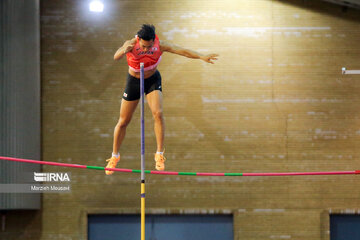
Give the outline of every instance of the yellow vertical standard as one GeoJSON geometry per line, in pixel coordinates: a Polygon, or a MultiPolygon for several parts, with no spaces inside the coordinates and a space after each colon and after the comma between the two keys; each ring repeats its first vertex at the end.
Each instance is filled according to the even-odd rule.
{"type": "Polygon", "coordinates": [[[141,185],[141,240],[145,240],[145,182],[142,182],[141,185]]]}

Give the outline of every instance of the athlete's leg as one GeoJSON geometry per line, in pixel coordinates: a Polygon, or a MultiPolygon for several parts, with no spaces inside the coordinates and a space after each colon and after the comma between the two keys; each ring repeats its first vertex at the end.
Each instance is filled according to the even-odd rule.
{"type": "Polygon", "coordinates": [[[157,153],[155,153],[155,161],[156,163],[155,168],[158,170],[165,170],[165,165],[164,163],[166,159],[163,154],[164,150],[164,145],[165,125],[163,115],[163,113],[162,92],[158,90],[155,90],[147,94],[147,98],[150,109],[151,109],[154,120],[154,129],[156,137],[157,145],[157,153]]]}
{"type": "MultiPolygon", "coordinates": [[[[124,99],[122,99],[122,101],[120,109],[120,116],[117,124],[115,127],[114,132],[113,149],[113,153],[111,158],[106,160],[108,162],[106,168],[115,168],[117,164],[120,160],[120,155],[118,155],[120,146],[125,136],[126,130],[127,125],[129,124],[133,114],[139,101],[139,100],[132,101],[128,101],[124,99]]],[[[113,171],[109,170],[105,170],[105,174],[109,175],[113,174],[113,171]]]]}
{"type": "Polygon", "coordinates": [[[121,144],[125,136],[126,132],[126,128],[130,122],[134,112],[136,108],[139,101],[140,100],[129,101],[122,99],[120,110],[120,116],[118,122],[115,127],[114,131],[113,150],[113,154],[118,154],[121,144]]]}
{"type": "Polygon", "coordinates": [[[153,116],[154,120],[154,129],[156,137],[157,145],[157,152],[163,152],[164,148],[165,122],[164,124],[163,111],[162,92],[158,90],[155,90],[146,95],[147,100],[153,116]]]}

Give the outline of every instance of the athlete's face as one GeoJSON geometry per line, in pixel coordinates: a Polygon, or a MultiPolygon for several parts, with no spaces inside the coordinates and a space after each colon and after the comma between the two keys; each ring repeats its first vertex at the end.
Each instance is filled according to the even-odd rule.
{"type": "Polygon", "coordinates": [[[143,51],[149,51],[152,47],[154,43],[154,41],[152,40],[147,41],[142,39],[140,39],[139,42],[140,46],[143,51]]]}

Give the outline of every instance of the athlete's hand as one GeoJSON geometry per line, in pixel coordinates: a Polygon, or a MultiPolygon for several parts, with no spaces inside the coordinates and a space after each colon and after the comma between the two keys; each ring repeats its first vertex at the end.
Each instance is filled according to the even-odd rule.
{"type": "Polygon", "coordinates": [[[211,60],[217,60],[217,57],[220,55],[216,54],[211,54],[203,56],[202,55],[201,59],[206,62],[213,64],[215,63],[211,60]]]}
{"type": "Polygon", "coordinates": [[[123,47],[124,51],[125,54],[131,51],[132,51],[133,47],[135,46],[135,42],[130,41],[126,41],[128,42],[125,42],[123,47]]]}
{"type": "Polygon", "coordinates": [[[114,60],[119,60],[125,56],[128,52],[132,51],[133,48],[135,44],[136,43],[135,38],[134,39],[126,41],[116,52],[114,55],[114,60]]]}

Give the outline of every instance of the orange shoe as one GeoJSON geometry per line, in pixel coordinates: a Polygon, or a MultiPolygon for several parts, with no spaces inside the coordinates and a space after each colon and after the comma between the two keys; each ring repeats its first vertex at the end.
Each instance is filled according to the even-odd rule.
{"type": "Polygon", "coordinates": [[[165,170],[165,164],[164,164],[166,160],[166,159],[163,154],[159,154],[155,153],[155,162],[156,162],[155,166],[156,170],[162,171],[165,170]]]}
{"type": "MultiPolygon", "coordinates": [[[[108,168],[115,168],[117,164],[120,160],[120,155],[119,157],[113,156],[111,158],[106,160],[106,162],[108,162],[107,166],[105,167],[108,168]]],[[[105,170],[106,175],[110,175],[114,173],[114,171],[105,170]]]]}

